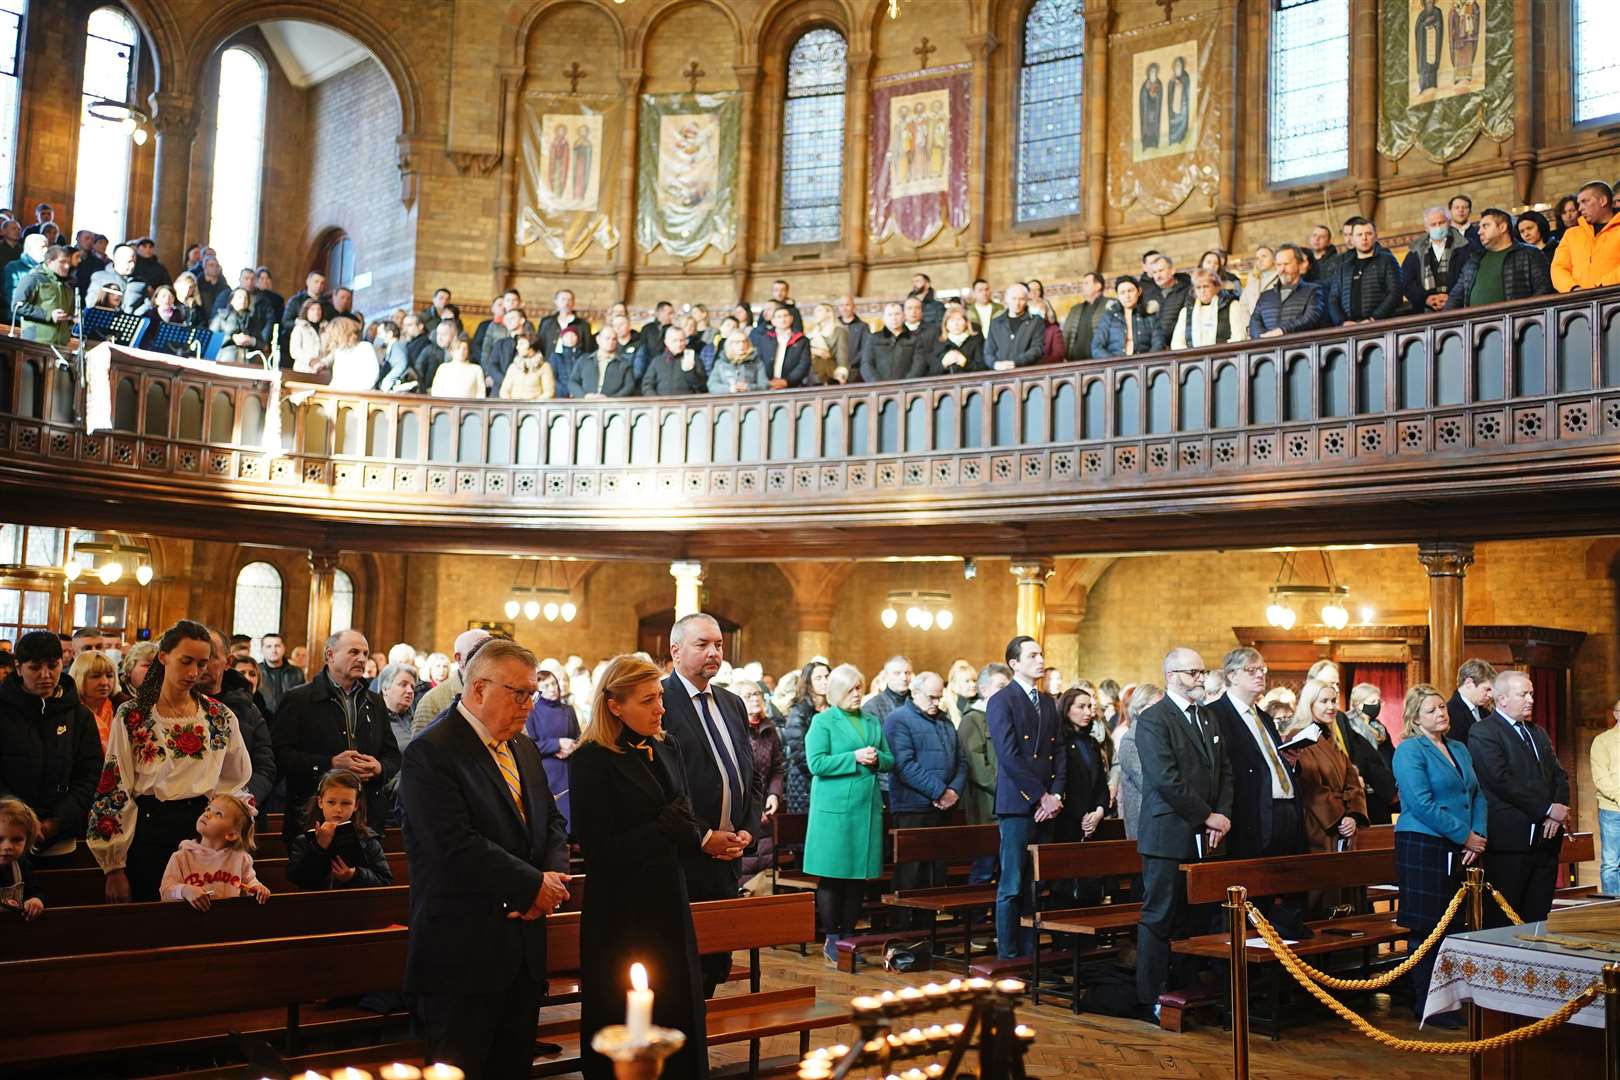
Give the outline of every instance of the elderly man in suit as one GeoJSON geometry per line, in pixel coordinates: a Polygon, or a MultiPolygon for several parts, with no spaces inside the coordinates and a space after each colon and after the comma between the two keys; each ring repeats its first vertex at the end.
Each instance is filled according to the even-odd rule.
{"type": "Polygon", "coordinates": [[[470,1080],[501,1080],[529,1076],[536,1047],[538,1009],[546,991],[546,917],[568,898],[566,826],[556,807],[536,744],[520,736],[537,692],[537,657],[512,641],[492,640],[476,652],[465,673],[465,690],[458,702],[408,744],[399,786],[411,880],[411,916],[404,989],[416,995],[418,1019],[424,1030],[427,1059],[459,1066],[470,1080]]]}
{"type": "Polygon", "coordinates": [[[1483,659],[1469,658],[1459,667],[1456,677],[1457,688],[1447,702],[1447,710],[1450,723],[1448,738],[1467,744],[1473,725],[1491,714],[1493,682],[1498,674],[1493,665],[1483,659]]]}
{"type": "MultiPolygon", "coordinates": [[[[664,726],[678,744],[697,823],[703,831],[701,853],[683,859],[688,894],[692,901],[734,899],[739,894],[741,855],[753,838],[743,825],[757,819],[757,809],[752,805],[753,761],[747,729],[747,710],[741,699],[724,688],[710,684],[724,660],[724,638],[716,619],[699,612],[677,620],[669,634],[673,671],[663,680],[664,726]]],[[[702,956],[705,998],[728,978],[732,961],[729,952],[702,956]]]]}
{"type": "Polygon", "coordinates": [[[995,912],[998,954],[1002,959],[1031,954],[1034,946],[1034,930],[1021,929],[1021,916],[1034,913],[1034,898],[1028,863],[1027,845],[1051,839],[1054,820],[1062,809],[1067,762],[1060,740],[1061,722],[1052,699],[1039,689],[1045,678],[1044,656],[1039,641],[1021,634],[1010,641],[1004,654],[1014,680],[991,698],[986,708],[987,725],[998,768],[995,807],[1000,833],[1000,871],[995,912]]]}
{"type": "Polygon", "coordinates": [[[1297,796],[1297,771],[1277,748],[1282,743],[1272,719],[1255,703],[1265,689],[1267,670],[1263,656],[1252,647],[1240,647],[1227,653],[1221,664],[1226,690],[1207,705],[1205,710],[1216,719],[1233,778],[1232,828],[1225,844],[1228,857],[1239,859],[1304,853],[1305,848],[1300,804],[1297,796]]]}
{"type": "Polygon", "coordinates": [[[1137,837],[1143,868],[1143,901],[1138,932],[1137,988],[1139,1001],[1156,1015],[1158,998],[1171,984],[1171,941],[1194,931],[1179,864],[1214,856],[1230,828],[1235,783],[1217,720],[1204,707],[1206,669],[1200,654],[1185,647],[1170,651],[1164,662],[1167,696],[1142,714],[1134,726],[1144,782],[1137,837]]]}
{"type": "MultiPolygon", "coordinates": [[[[1487,803],[1487,833],[1490,845],[1485,868],[1487,878],[1526,922],[1545,920],[1552,907],[1562,836],[1568,825],[1570,782],[1546,734],[1533,724],[1533,686],[1526,672],[1509,670],[1498,673],[1493,683],[1494,712],[1474,725],[1468,736],[1468,750],[1487,803]]],[[[1506,917],[1496,904],[1487,904],[1487,917],[1494,926],[1507,925],[1506,917]]]]}

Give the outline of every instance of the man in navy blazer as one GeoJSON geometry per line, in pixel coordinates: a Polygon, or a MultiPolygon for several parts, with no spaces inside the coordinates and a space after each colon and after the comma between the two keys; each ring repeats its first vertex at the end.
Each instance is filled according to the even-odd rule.
{"type": "Polygon", "coordinates": [[[537,657],[512,641],[491,640],[475,653],[467,666],[463,697],[407,745],[398,790],[404,813],[404,841],[410,869],[410,923],[404,989],[416,996],[416,1016],[424,1032],[427,1059],[457,1065],[470,1080],[503,1080],[531,1075],[539,1008],[546,991],[546,917],[568,898],[566,827],[555,805],[536,744],[520,735],[537,691],[537,657]]]}
{"type": "MultiPolygon", "coordinates": [[[[753,762],[744,704],[736,695],[711,683],[725,656],[722,630],[712,616],[699,613],[679,618],[670,631],[673,671],[663,682],[664,726],[679,746],[695,816],[703,832],[702,853],[682,860],[689,897],[693,902],[737,898],[740,885],[740,856],[753,840],[742,824],[758,819],[753,803],[753,762]]],[[[719,953],[701,957],[707,998],[730,976],[731,954],[719,953]]]]}
{"type": "MultiPolygon", "coordinates": [[[[1547,735],[1534,725],[1532,681],[1524,671],[1500,671],[1492,685],[1495,711],[1472,726],[1467,743],[1477,779],[1486,797],[1489,847],[1485,862],[1486,879],[1502,893],[1517,913],[1527,922],[1543,921],[1551,911],[1563,834],[1568,827],[1570,783],[1547,735]]],[[[1495,904],[1487,904],[1487,917],[1492,926],[1506,925],[1506,917],[1495,904]]]]}
{"type": "Polygon", "coordinates": [[[1062,808],[1067,762],[1060,740],[1060,722],[1054,701],[1038,688],[1046,672],[1041,644],[1030,636],[1020,635],[1009,642],[1004,655],[1015,679],[992,697],[986,707],[988,731],[998,765],[995,807],[1000,833],[1000,873],[996,904],[997,950],[1001,959],[1030,954],[1034,945],[1033,930],[1021,928],[1021,916],[1034,914],[1034,896],[1029,874],[1027,846],[1051,838],[1052,822],[1062,808]]]}

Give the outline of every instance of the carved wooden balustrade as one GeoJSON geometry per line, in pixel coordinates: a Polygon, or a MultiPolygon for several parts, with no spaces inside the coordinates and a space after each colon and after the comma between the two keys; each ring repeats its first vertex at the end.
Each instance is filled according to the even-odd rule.
{"type": "Polygon", "coordinates": [[[194,503],[227,491],[234,506],[333,521],[594,528],[618,531],[894,523],[925,509],[955,520],[1007,521],[1010,499],[1023,519],[1081,520],[1123,508],[1187,511],[1227,497],[1308,499],[1311,493],[1443,492],[1485,478],[1609,484],[1616,474],[1615,436],[1620,435],[1620,288],[1186,352],[906,382],[720,396],[523,403],[338,392],[291,383],[284,389],[279,453],[262,448],[269,391],[232,368],[177,366],[151,354],[114,350],[110,381],[112,429],[91,434],[74,418],[72,376],[44,350],[13,339],[0,340],[0,478],[11,484],[93,485],[107,495],[194,503]]]}

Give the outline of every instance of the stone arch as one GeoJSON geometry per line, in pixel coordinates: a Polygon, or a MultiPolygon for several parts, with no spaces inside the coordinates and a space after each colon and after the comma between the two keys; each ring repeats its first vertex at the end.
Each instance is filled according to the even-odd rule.
{"type": "Polygon", "coordinates": [[[856,21],[850,9],[849,0],[775,0],[759,11],[748,29],[748,38],[755,50],[756,57],[774,57],[784,63],[787,53],[802,34],[819,26],[826,26],[836,30],[853,46],[852,34],[856,21]]]}
{"type": "Polygon", "coordinates": [[[153,0],[109,0],[124,9],[134,21],[154,59],[152,96],[186,86],[183,45],[184,38],[168,4],[153,0]]]}
{"type": "Polygon", "coordinates": [[[648,37],[666,18],[681,8],[692,6],[706,7],[720,12],[733,29],[735,53],[739,65],[753,62],[752,55],[755,51],[751,43],[744,38],[742,25],[730,6],[711,0],[665,0],[652,10],[643,23],[632,32],[627,55],[631,66],[644,66],[648,37]]]}
{"type": "Polygon", "coordinates": [[[561,8],[576,5],[584,7],[600,15],[610,23],[618,40],[622,63],[626,48],[626,32],[624,24],[613,9],[581,0],[541,0],[521,16],[515,23],[509,22],[503,30],[501,51],[512,67],[522,67],[527,61],[527,43],[535,27],[543,17],[561,8]]]}

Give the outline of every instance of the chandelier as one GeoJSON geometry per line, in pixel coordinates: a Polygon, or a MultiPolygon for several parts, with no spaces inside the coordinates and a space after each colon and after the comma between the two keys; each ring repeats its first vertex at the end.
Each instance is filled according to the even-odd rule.
{"type": "Polygon", "coordinates": [[[1320,624],[1342,631],[1349,623],[1349,613],[1345,603],[1349,594],[1348,586],[1338,582],[1330,554],[1325,550],[1318,550],[1324,584],[1309,584],[1296,581],[1298,553],[1291,551],[1283,553],[1276,581],[1268,590],[1270,602],[1266,610],[1266,618],[1269,625],[1285,630],[1292,629],[1298,618],[1296,607],[1313,607],[1319,603],[1320,624]]]}
{"type": "Polygon", "coordinates": [[[901,590],[888,593],[887,604],[880,614],[880,619],[885,629],[894,629],[903,617],[907,626],[925,632],[935,628],[948,631],[954,621],[954,615],[950,607],[951,594],[947,592],[920,590],[901,590]]]}
{"type": "Polygon", "coordinates": [[[562,621],[570,624],[579,612],[569,589],[555,583],[554,564],[547,562],[549,583],[543,586],[538,580],[540,573],[540,560],[522,560],[531,566],[528,583],[523,583],[524,574],[521,562],[504,610],[508,619],[516,619],[520,613],[532,623],[543,615],[548,622],[562,621]]]}
{"type": "Polygon", "coordinates": [[[119,125],[137,146],[147,143],[151,119],[144,111],[135,105],[106,98],[97,98],[87,105],[87,111],[92,117],[119,125]]]}
{"type": "Polygon", "coordinates": [[[110,586],[122,579],[126,569],[126,561],[131,560],[135,562],[134,578],[143,587],[151,583],[154,573],[148,548],[114,543],[79,542],[73,545],[73,552],[64,563],[63,572],[67,582],[73,582],[91,568],[102,584],[110,586]]]}

